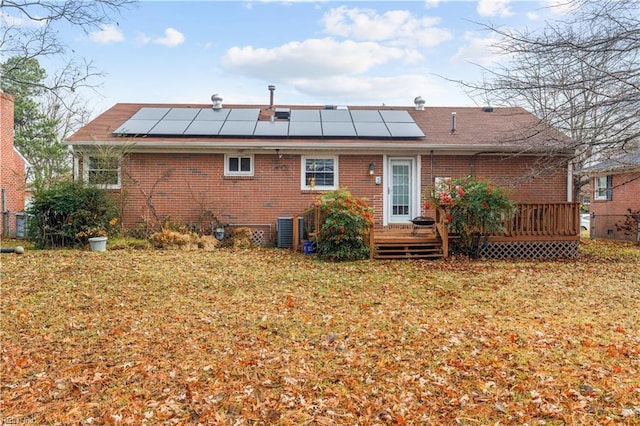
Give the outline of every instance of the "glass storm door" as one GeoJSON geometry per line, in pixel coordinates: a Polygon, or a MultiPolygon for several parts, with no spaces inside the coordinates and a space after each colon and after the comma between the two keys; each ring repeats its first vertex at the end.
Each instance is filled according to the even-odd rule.
{"type": "Polygon", "coordinates": [[[412,160],[408,159],[391,159],[389,165],[390,176],[389,199],[389,223],[407,222],[412,219],[411,213],[413,210],[412,201],[412,192],[413,178],[412,173],[413,167],[412,160]]]}

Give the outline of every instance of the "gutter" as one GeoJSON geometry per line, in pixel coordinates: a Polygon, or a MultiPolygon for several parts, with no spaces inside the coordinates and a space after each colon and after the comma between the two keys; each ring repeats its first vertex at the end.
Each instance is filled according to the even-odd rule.
{"type": "MultiPolygon", "coordinates": [[[[274,141],[268,144],[252,142],[215,143],[217,144],[197,142],[151,142],[141,141],[129,144],[125,144],[119,141],[80,141],[76,142],[64,141],[63,144],[70,145],[78,149],[102,146],[126,147],[128,152],[198,152],[213,153],[228,150],[244,150],[267,151],[277,149],[281,150],[285,149],[297,151],[315,151],[319,150],[352,151],[360,153],[364,150],[377,150],[385,152],[410,151],[422,152],[426,150],[443,152],[466,153],[475,155],[488,154],[523,153],[522,148],[497,145],[442,144],[406,143],[395,141],[383,141],[371,143],[355,142],[318,142],[314,140],[307,144],[293,143],[285,141],[274,141]]],[[[536,151],[530,150],[526,154],[536,155],[547,154],[547,150],[536,151]]]]}

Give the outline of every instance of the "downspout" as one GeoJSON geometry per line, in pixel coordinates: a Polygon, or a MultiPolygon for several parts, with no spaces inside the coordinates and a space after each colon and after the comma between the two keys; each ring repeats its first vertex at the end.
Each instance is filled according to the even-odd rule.
{"type": "Polygon", "coordinates": [[[568,162],[567,171],[567,202],[573,202],[573,164],[572,162],[568,162]]]}
{"type": "Polygon", "coordinates": [[[434,152],[432,149],[430,152],[430,185],[433,185],[434,181],[433,171],[434,163],[434,152]]]}

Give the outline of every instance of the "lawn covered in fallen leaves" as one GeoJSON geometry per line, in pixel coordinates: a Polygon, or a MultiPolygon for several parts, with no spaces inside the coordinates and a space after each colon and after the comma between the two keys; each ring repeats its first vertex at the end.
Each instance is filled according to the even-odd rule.
{"type": "Polygon", "coordinates": [[[640,424],[640,248],[628,244],[582,242],[580,258],[560,261],[501,261],[489,260],[321,262],[311,256],[275,249],[197,251],[111,250],[100,254],[87,251],[28,251],[23,255],[1,255],[1,415],[4,422],[29,421],[38,424],[252,424],[313,425],[588,424],[640,424]]]}

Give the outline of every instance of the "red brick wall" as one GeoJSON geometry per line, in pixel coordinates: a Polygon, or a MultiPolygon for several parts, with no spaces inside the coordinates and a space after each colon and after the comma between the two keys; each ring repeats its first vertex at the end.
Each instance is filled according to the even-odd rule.
{"type": "MultiPolygon", "coordinates": [[[[275,232],[277,217],[293,217],[299,215],[313,203],[319,193],[301,190],[301,160],[299,155],[254,155],[255,176],[242,178],[224,177],[224,154],[152,154],[135,153],[128,156],[123,168],[123,194],[124,226],[131,229],[136,223],[169,216],[178,223],[202,223],[202,213],[209,210],[222,222],[234,224],[270,224],[275,232]]],[[[495,157],[481,156],[474,159],[473,169],[478,177],[489,177],[497,184],[513,189],[512,195],[517,201],[538,202],[566,202],[566,170],[527,180],[521,178],[534,163],[532,157],[502,159],[495,157]]],[[[382,176],[383,155],[341,155],[338,162],[339,186],[348,189],[356,196],[367,198],[375,211],[376,224],[381,226],[383,218],[383,193],[385,185],[375,185],[375,177],[382,176]],[[375,163],[375,175],[368,174],[369,163],[375,163]]],[[[433,177],[461,177],[471,174],[471,157],[434,156],[433,177]]],[[[431,158],[423,155],[421,165],[423,186],[430,182],[431,158]]]]}
{"type": "Polygon", "coordinates": [[[567,168],[559,169],[551,172],[546,171],[542,174],[536,172],[538,169],[537,158],[524,156],[520,157],[506,157],[482,155],[474,157],[468,156],[443,156],[433,155],[433,171],[431,167],[431,156],[422,156],[422,179],[423,185],[427,185],[431,178],[442,177],[459,178],[472,175],[478,178],[489,179],[495,184],[506,189],[514,201],[524,203],[536,203],[567,202],[567,168]]]}
{"type": "Polygon", "coordinates": [[[591,196],[590,213],[595,213],[595,218],[592,218],[593,238],[605,238],[623,240],[636,241],[636,235],[625,235],[624,232],[616,230],[616,223],[624,222],[628,207],[634,210],[640,210],[640,173],[627,173],[625,174],[613,175],[613,192],[611,201],[604,201],[594,200],[593,191],[595,183],[593,178],[590,183],[591,196]]]}
{"type": "MultiPolygon", "coordinates": [[[[127,192],[122,196],[126,214],[124,221],[125,227],[133,227],[136,222],[169,216],[178,222],[197,223],[204,212],[210,211],[220,220],[226,223],[275,224],[278,217],[292,217],[300,214],[312,204],[320,192],[301,190],[301,163],[300,156],[285,155],[281,158],[275,155],[254,155],[254,177],[224,177],[224,154],[131,154],[124,165],[123,182],[127,192]]],[[[360,196],[373,200],[380,189],[374,183],[374,178],[368,175],[368,164],[377,160],[381,171],[381,157],[372,156],[342,158],[339,162],[339,184],[360,196]]]]}
{"type": "Polygon", "coordinates": [[[3,213],[0,217],[0,223],[2,232],[14,236],[16,223],[14,213],[24,210],[25,196],[25,165],[22,159],[14,150],[14,101],[12,96],[4,93],[0,93],[0,186],[6,197],[6,202],[3,213]],[[11,215],[4,215],[5,211],[13,214],[11,215]],[[9,219],[5,224],[3,221],[5,217],[9,219]]]}

